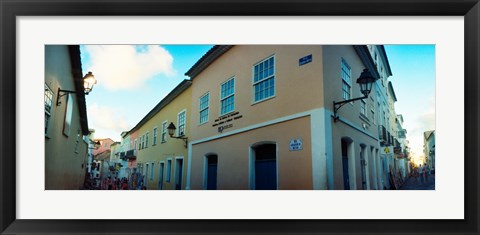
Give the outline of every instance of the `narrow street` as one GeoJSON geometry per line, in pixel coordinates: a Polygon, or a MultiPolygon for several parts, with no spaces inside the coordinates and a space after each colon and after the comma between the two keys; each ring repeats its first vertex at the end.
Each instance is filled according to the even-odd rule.
{"type": "Polygon", "coordinates": [[[416,179],[414,176],[409,177],[407,181],[398,189],[401,190],[435,190],[435,174],[432,174],[428,176],[427,180],[421,180],[420,176],[416,179]]]}

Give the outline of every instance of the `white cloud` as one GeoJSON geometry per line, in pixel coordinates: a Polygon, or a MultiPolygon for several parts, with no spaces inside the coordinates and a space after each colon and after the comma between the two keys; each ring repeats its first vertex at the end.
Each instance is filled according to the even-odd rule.
{"type": "Polygon", "coordinates": [[[121,115],[121,110],[116,109],[104,106],[100,106],[96,103],[92,103],[94,104],[88,106],[88,116],[89,128],[95,129],[95,138],[111,138],[115,140],[119,138],[121,132],[130,130],[132,127],[129,125],[124,116],[121,115]]]}
{"type": "Polygon", "coordinates": [[[85,53],[89,54],[90,61],[88,61],[89,66],[88,71],[92,71],[96,78],[98,86],[103,86],[109,90],[131,90],[141,87],[145,82],[154,77],[161,74],[169,76],[173,76],[176,72],[173,68],[173,58],[171,54],[162,47],[154,45],[136,46],[138,45],[84,45],[85,53]]]}

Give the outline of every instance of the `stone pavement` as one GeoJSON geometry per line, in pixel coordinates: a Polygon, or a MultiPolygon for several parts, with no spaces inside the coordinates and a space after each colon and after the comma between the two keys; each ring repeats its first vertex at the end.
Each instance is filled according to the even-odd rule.
{"type": "Polygon", "coordinates": [[[407,181],[398,189],[401,190],[435,190],[435,174],[430,174],[432,175],[429,175],[427,181],[423,180],[423,183],[419,176],[416,180],[415,177],[409,177],[407,181]]]}

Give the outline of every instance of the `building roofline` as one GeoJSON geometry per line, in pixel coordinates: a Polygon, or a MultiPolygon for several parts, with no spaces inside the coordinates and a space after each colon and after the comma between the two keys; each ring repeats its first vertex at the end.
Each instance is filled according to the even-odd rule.
{"type": "Polygon", "coordinates": [[[393,75],[391,70],[388,58],[385,50],[384,45],[379,45],[380,51],[380,56],[382,56],[384,63],[385,61],[386,67],[386,68],[388,76],[392,76],[393,75]]]}
{"type": "Polygon", "coordinates": [[[425,140],[428,140],[430,137],[435,131],[436,130],[430,130],[432,131],[428,131],[424,132],[424,136],[425,140]]]}
{"type": "Polygon", "coordinates": [[[102,140],[100,141],[107,140],[112,140],[110,141],[115,142],[113,139],[109,138],[96,138],[93,140],[98,141],[102,140]]]}
{"type": "Polygon", "coordinates": [[[397,101],[396,95],[394,91],[393,86],[390,80],[388,83],[388,87],[392,94],[395,102],[397,101]]]}
{"type": "Polygon", "coordinates": [[[185,75],[190,77],[191,79],[192,80],[218,58],[233,47],[233,45],[215,45],[200,58],[185,74],[185,75]]]}
{"type": "Polygon", "coordinates": [[[90,132],[88,126],[88,121],[86,107],[85,95],[84,91],[83,76],[79,45],[69,45],[68,48],[70,57],[72,73],[76,93],[78,107],[80,116],[80,121],[82,133],[84,135],[89,135],[90,132]]]}
{"type": "Polygon", "coordinates": [[[170,103],[177,97],[184,92],[187,88],[191,86],[191,81],[187,79],[185,79],[180,83],[164,98],[146,115],[129,131],[124,136],[130,135],[133,132],[137,130],[144,124],[159,112],[166,106],[170,103]]]}
{"type": "Polygon", "coordinates": [[[369,51],[367,46],[365,45],[353,45],[354,48],[364,65],[372,74],[376,79],[380,78],[380,74],[378,72],[373,59],[370,52],[369,51]]]}

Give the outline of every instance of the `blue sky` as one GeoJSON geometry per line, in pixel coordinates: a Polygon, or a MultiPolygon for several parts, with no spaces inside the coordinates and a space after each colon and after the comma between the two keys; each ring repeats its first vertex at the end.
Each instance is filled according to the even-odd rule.
{"type": "Polygon", "coordinates": [[[435,129],[435,45],[385,45],[385,48],[393,75],[390,77],[397,99],[395,106],[395,110],[397,114],[402,114],[404,119],[404,128],[407,129],[407,138],[413,151],[420,155],[423,148],[423,132],[435,129]]]}
{"type": "MultiPolygon", "coordinates": [[[[110,138],[120,142],[120,133],[131,129],[162,99],[178,84],[184,79],[189,79],[183,74],[203,55],[210,49],[212,45],[146,45],[81,45],[82,68],[84,72],[92,71],[98,81],[93,91],[86,97],[89,122],[89,127],[96,129],[95,138],[110,138]]],[[[421,153],[423,142],[423,131],[435,129],[435,45],[386,45],[385,47],[393,75],[390,79],[393,85],[398,100],[395,105],[397,114],[402,114],[404,118],[404,126],[407,130],[407,137],[414,152],[421,153]]]]}
{"type": "Polygon", "coordinates": [[[184,74],[196,61],[210,49],[211,45],[181,46],[177,45],[173,46],[166,45],[149,47],[137,45],[120,45],[115,48],[111,46],[89,45],[81,45],[82,68],[84,72],[92,71],[98,81],[93,90],[86,98],[89,127],[95,129],[95,138],[110,138],[117,141],[121,140],[120,133],[131,129],[162,99],[177,85],[184,79],[189,79],[184,74]],[[160,51],[154,48],[161,48],[160,51]]]}

